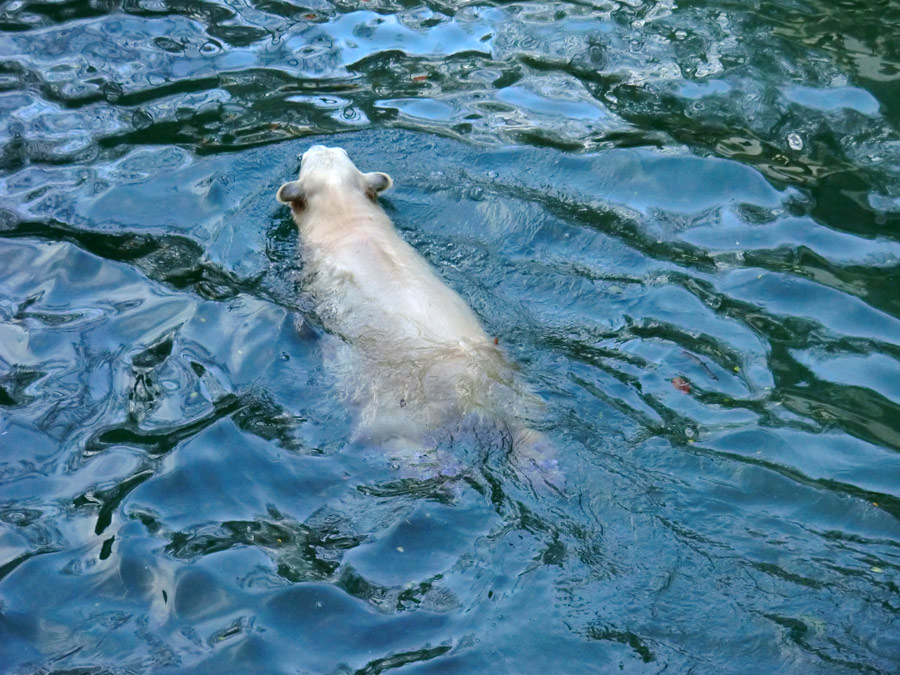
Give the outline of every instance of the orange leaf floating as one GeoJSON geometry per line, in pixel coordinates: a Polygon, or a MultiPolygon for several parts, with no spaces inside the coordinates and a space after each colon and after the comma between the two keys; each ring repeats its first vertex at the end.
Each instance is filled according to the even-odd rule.
{"type": "Polygon", "coordinates": [[[678,375],[671,380],[673,386],[680,391],[684,392],[689,394],[691,391],[691,387],[688,381],[678,375]]]}
{"type": "Polygon", "coordinates": [[[414,81],[423,81],[427,79],[427,75],[415,75],[410,78],[414,81]]]}
{"type": "Polygon", "coordinates": [[[493,340],[494,345],[498,345],[499,343],[499,338],[497,337],[496,336],[493,340]]]}

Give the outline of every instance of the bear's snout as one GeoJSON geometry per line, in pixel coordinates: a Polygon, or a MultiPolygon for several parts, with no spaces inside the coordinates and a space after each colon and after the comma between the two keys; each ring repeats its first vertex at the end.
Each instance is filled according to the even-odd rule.
{"type": "Polygon", "coordinates": [[[329,147],[322,145],[312,145],[301,157],[301,170],[305,172],[310,171],[331,171],[339,168],[345,170],[356,169],[345,149],[338,147],[329,147]]]}

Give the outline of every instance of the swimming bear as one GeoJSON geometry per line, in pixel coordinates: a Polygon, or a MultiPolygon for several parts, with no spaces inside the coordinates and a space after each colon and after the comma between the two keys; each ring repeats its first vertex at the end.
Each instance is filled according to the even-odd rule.
{"type": "Polygon", "coordinates": [[[421,254],[400,237],[376,197],[392,186],[392,178],[383,172],[362,173],[343,149],[314,145],[303,154],[298,178],[279,187],[277,201],[290,205],[299,235],[306,287],[323,327],[342,338],[348,348],[336,369],[346,397],[359,409],[355,438],[379,445],[397,456],[427,452],[427,444],[436,432],[472,417],[489,420],[506,427],[512,440],[512,462],[531,480],[558,484],[559,477],[551,447],[542,434],[528,427],[523,419],[538,398],[517,384],[513,369],[466,302],[442,280],[421,254]]]}

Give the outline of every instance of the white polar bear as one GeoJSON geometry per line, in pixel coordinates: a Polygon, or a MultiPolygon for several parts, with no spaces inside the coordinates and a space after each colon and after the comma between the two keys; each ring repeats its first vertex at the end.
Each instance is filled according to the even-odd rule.
{"type": "Polygon", "coordinates": [[[277,201],[290,205],[299,233],[307,284],[321,322],[349,345],[350,358],[340,367],[342,385],[348,397],[361,407],[357,436],[401,455],[422,443],[436,431],[471,416],[493,420],[507,426],[513,439],[513,462],[531,478],[558,484],[559,478],[550,446],[540,433],[528,428],[521,420],[536,397],[517,387],[509,364],[464,300],[443,282],[423,257],[400,237],[375,197],[393,184],[385,172],[360,173],[344,149],[315,145],[303,154],[298,179],[280,186],[277,201]]]}

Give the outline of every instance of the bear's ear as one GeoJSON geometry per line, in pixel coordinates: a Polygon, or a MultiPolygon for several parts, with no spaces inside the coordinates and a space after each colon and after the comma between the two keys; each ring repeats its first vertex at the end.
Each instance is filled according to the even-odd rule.
{"type": "Polygon", "coordinates": [[[388,174],[381,172],[373,172],[364,174],[364,177],[367,189],[373,196],[386,190],[392,186],[393,182],[391,178],[388,174]]]}
{"type": "Polygon", "coordinates": [[[299,181],[292,181],[283,184],[279,189],[276,195],[277,200],[282,203],[287,204],[303,201],[305,195],[303,187],[299,181]]]}

